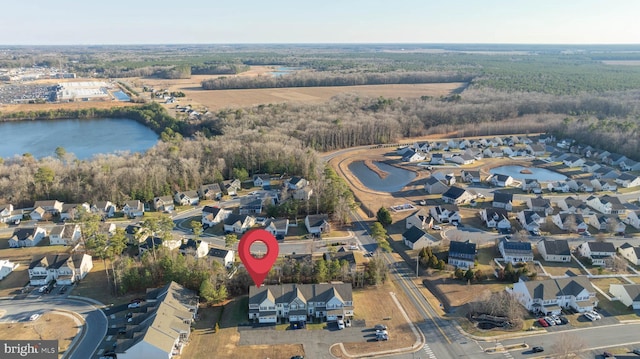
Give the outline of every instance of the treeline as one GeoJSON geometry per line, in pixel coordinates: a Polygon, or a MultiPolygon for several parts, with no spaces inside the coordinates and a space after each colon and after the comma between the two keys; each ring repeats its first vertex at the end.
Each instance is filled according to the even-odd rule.
{"type": "Polygon", "coordinates": [[[196,75],[230,75],[237,74],[248,71],[250,68],[250,66],[243,64],[237,63],[239,64],[209,64],[195,65],[191,66],[191,74],[196,75]]]}
{"type": "Polygon", "coordinates": [[[360,85],[403,84],[432,83],[463,82],[471,81],[472,77],[466,74],[454,72],[403,72],[371,73],[344,73],[322,72],[302,71],[282,76],[263,76],[255,78],[247,77],[223,77],[201,81],[202,87],[206,90],[237,89],[270,88],[295,87],[351,86],[360,85]]]}

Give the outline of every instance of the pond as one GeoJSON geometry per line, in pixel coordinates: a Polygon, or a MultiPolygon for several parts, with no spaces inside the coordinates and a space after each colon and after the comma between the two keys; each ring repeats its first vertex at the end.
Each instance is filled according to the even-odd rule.
{"type": "Polygon", "coordinates": [[[87,159],[97,154],[115,153],[121,151],[142,152],[154,146],[158,140],[158,135],[147,127],[131,119],[113,118],[104,118],[100,119],[73,119],[0,122],[0,157],[6,158],[29,153],[38,158],[54,156],[56,147],[63,147],[67,153],[72,153],[79,159],[87,159]]]}
{"type": "Polygon", "coordinates": [[[518,180],[531,179],[535,179],[541,181],[564,181],[567,177],[559,173],[551,171],[546,169],[534,167],[527,167],[516,165],[510,165],[508,166],[502,166],[494,168],[489,171],[492,174],[498,174],[507,175],[512,177],[518,180]],[[530,173],[520,173],[524,170],[530,171],[530,173]]]}
{"type": "Polygon", "coordinates": [[[363,185],[373,190],[384,192],[395,192],[399,191],[413,180],[417,175],[413,172],[392,166],[383,162],[373,162],[379,169],[388,173],[388,175],[383,179],[365,165],[363,161],[355,161],[348,166],[350,171],[358,178],[363,185]]]}

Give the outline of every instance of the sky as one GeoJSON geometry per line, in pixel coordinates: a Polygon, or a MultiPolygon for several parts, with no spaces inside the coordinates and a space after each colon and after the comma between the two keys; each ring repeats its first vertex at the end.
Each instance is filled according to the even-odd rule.
{"type": "Polygon", "coordinates": [[[640,44],[640,0],[314,0],[222,0],[197,1],[193,0],[108,0],[104,1],[82,0],[16,0],[3,3],[0,13],[0,45],[173,44],[306,43],[513,43],[536,44],[640,44]]]}

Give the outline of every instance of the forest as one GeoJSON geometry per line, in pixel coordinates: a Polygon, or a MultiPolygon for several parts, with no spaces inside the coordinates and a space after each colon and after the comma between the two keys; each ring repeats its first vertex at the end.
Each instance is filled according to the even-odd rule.
{"type": "MultiPolygon", "coordinates": [[[[640,59],[640,49],[624,47],[575,49],[559,46],[480,47],[457,45],[435,47],[443,52],[417,51],[428,45],[405,45],[401,52],[399,45],[345,45],[327,46],[299,45],[175,46],[36,48],[22,48],[10,58],[0,54],[0,66],[57,65],[82,73],[92,71],[102,77],[106,71],[134,71],[155,66],[191,73],[240,71],[250,65],[299,66],[307,69],[289,76],[239,79],[228,76],[210,81],[215,88],[251,86],[317,86],[341,84],[456,81],[468,81],[468,86],[449,96],[410,98],[367,98],[347,93],[322,104],[266,104],[245,108],[232,108],[206,113],[198,119],[173,118],[157,103],[110,109],[60,110],[0,113],[3,120],[110,117],[131,118],[145,124],[160,135],[161,141],[147,152],[117,156],[103,155],[81,162],[69,153],[38,160],[28,154],[3,159],[0,168],[0,201],[29,206],[36,199],[55,198],[68,202],[110,200],[119,203],[129,199],[143,200],[232,178],[240,169],[248,174],[263,173],[298,175],[314,180],[328,177],[318,153],[354,146],[400,143],[406,138],[433,134],[456,133],[460,137],[522,133],[552,132],[559,136],[573,137],[582,143],[621,153],[636,160],[640,151],[639,121],[640,67],[606,65],[602,59],[640,59]]],[[[273,208],[273,213],[290,213],[301,208],[273,208]]]]}

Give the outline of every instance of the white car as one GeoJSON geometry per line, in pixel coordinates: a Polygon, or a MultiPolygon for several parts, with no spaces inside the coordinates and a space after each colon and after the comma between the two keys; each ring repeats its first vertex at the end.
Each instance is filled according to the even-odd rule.
{"type": "Polygon", "coordinates": [[[337,322],[338,329],[341,330],[345,328],[345,325],[343,320],[341,319],[340,318],[337,322]]]}
{"type": "Polygon", "coordinates": [[[592,316],[596,318],[596,320],[598,320],[602,319],[601,315],[594,310],[590,310],[592,311],[588,311],[592,316]]]}
{"type": "Polygon", "coordinates": [[[592,321],[594,321],[598,319],[589,312],[585,312],[584,315],[586,318],[592,321]]]}
{"type": "Polygon", "coordinates": [[[29,319],[31,321],[35,321],[40,318],[41,314],[36,313],[36,314],[31,315],[29,319]]]}
{"type": "Polygon", "coordinates": [[[433,225],[431,228],[434,230],[440,230],[442,229],[441,226],[437,225],[433,225]]]}
{"type": "Polygon", "coordinates": [[[133,302],[129,304],[128,303],[128,307],[129,309],[134,308],[138,308],[140,307],[140,303],[138,302],[133,302]]]}

